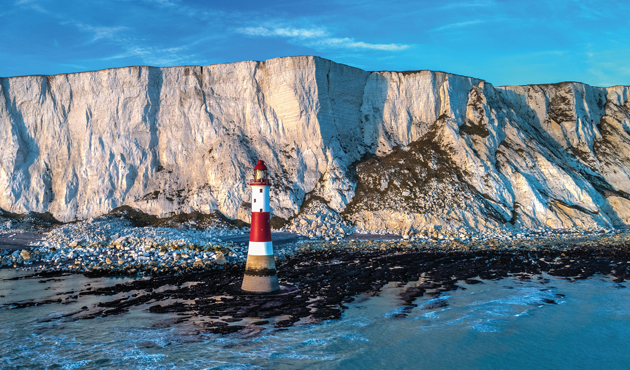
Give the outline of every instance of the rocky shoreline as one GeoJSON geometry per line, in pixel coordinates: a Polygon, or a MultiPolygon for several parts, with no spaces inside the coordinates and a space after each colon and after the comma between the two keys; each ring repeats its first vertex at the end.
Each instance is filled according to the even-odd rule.
{"type": "Polygon", "coordinates": [[[42,227],[4,227],[0,232],[0,267],[32,271],[28,277],[44,282],[73,274],[82,274],[88,278],[127,276],[133,280],[110,287],[86,286],[78,291],[60,292],[56,298],[43,301],[9,302],[0,308],[16,309],[45,304],[61,304],[79,301],[86,296],[100,296],[98,304],[63,316],[64,320],[86,319],[124,313],[133,308],[141,308],[153,313],[175,314],[178,321],[193,321],[199,332],[228,333],[244,330],[256,332],[268,328],[278,330],[292,325],[339,318],[349,303],[361,294],[376,295],[385,284],[394,283],[401,287],[399,319],[416,308],[415,299],[424,295],[437,298],[435,305],[447,304],[438,298],[442,292],[462,288],[460,283],[475,284],[485,280],[512,277],[520,279],[545,279],[545,274],[570,279],[584,279],[597,274],[609,275],[621,288],[630,274],[630,232],[627,228],[555,230],[550,229],[500,230],[481,232],[466,230],[447,230],[437,227],[421,230],[409,230],[401,236],[381,232],[372,234],[356,229],[345,229],[343,236],[321,238],[305,233],[274,232],[276,262],[281,283],[286,288],[282,294],[260,295],[243,294],[240,289],[247,253],[248,228],[235,226],[199,227],[188,221],[175,227],[143,226],[128,218],[109,215],[94,220],[42,227]]]}
{"type": "MultiPolygon", "coordinates": [[[[244,264],[247,254],[248,228],[224,228],[164,227],[136,227],[127,219],[109,216],[86,222],[80,222],[58,226],[35,233],[32,228],[0,230],[0,244],[5,246],[0,252],[0,268],[8,267],[47,271],[76,272],[80,273],[95,272],[133,276],[170,274],[221,268],[225,264],[244,264]],[[21,240],[23,248],[19,248],[21,240]]],[[[492,232],[448,231],[437,227],[402,235],[372,234],[359,230],[334,240],[317,238],[298,233],[274,232],[275,238],[282,240],[275,247],[276,259],[286,259],[297,253],[311,250],[344,249],[384,250],[402,248],[430,249],[440,251],[526,250],[535,251],[541,248],[564,249],[578,247],[603,247],[630,243],[630,229],[590,229],[558,230],[548,229],[526,230],[499,230],[492,232]]]]}
{"type": "MultiPolygon", "coordinates": [[[[244,264],[247,254],[249,225],[238,221],[228,219],[219,214],[184,214],[162,219],[141,212],[129,207],[120,207],[109,214],[93,219],[63,224],[46,214],[9,215],[5,212],[0,217],[0,268],[21,268],[40,271],[53,271],[87,273],[91,272],[133,276],[159,275],[219,269],[226,264],[244,264]]],[[[441,251],[526,250],[534,251],[544,246],[556,249],[630,244],[630,229],[626,227],[615,228],[535,229],[502,228],[484,231],[468,228],[445,228],[437,224],[420,230],[411,227],[398,234],[391,234],[386,230],[361,230],[335,217],[317,202],[311,202],[300,216],[273,231],[274,249],[276,259],[283,260],[303,251],[329,249],[362,249],[366,250],[400,248],[432,249],[441,251]]]]}
{"type": "MultiPolygon", "coordinates": [[[[621,288],[626,287],[622,283],[630,277],[630,249],[628,244],[613,245],[600,242],[566,248],[553,244],[541,244],[536,250],[524,248],[446,249],[398,243],[384,247],[382,242],[350,242],[343,248],[326,246],[321,243],[311,243],[298,252],[278,261],[279,277],[283,285],[294,289],[284,294],[256,295],[242,293],[239,288],[243,274],[243,265],[238,263],[216,264],[217,268],[178,271],[174,274],[155,275],[101,288],[88,286],[81,290],[58,293],[56,299],[39,302],[35,301],[7,303],[2,308],[15,309],[45,304],[60,304],[79,301],[89,296],[100,296],[101,303],[64,316],[63,320],[76,320],[122,314],[134,308],[142,308],[157,314],[166,313],[178,315],[177,322],[194,321],[199,333],[229,333],[244,330],[248,332],[269,329],[278,330],[295,324],[316,323],[321,321],[340,318],[348,303],[361,294],[377,295],[383,286],[392,282],[403,288],[399,296],[401,309],[396,318],[404,318],[411,310],[419,309],[413,300],[425,295],[434,298],[433,308],[447,305],[447,301],[438,299],[443,292],[462,288],[462,283],[473,284],[510,277],[525,280],[546,280],[546,275],[568,279],[585,279],[597,274],[608,276],[621,288]]],[[[50,279],[68,274],[62,271],[41,271],[23,278],[50,279]]],[[[113,271],[94,270],[84,273],[87,277],[111,276],[113,271]]],[[[546,300],[543,304],[554,304],[554,300],[546,300]]]]}
{"type": "MultiPolygon", "coordinates": [[[[159,228],[124,228],[112,233],[108,231],[116,230],[111,222],[104,228],[100,225],[91,230],[89,225],[79,224],[56,228],[41,235],[41,239],[25,237],[25,231],[1,232],[5,240],[19,239],[36,241],[26,249],[0,250],[0,267],[22,268],[40,271],[53,271],[135,276],[172,274],[186,272],[220,269],[226,264],[242,265],[247,257],[247,230],[233,230],[229,231],[159,228]]],[[[329,241],[303,238],[298,234],[281,234],[286,240],[274,249],[277,260],[285,260],[300,252],[332,249],[343,250],[369,250],[411,249],[459,252],[492,250],[517,251],[535,251],[543,249],[562,250],[576,248],[602,248],[630,243],[630,232],[626,230],[597,229],[593,230],[532,230],[509,233],[450,234],[437,231],[421,232],[419,237],[409,240],[401,236],[391,235],[391,240],[380,240],[379,235],[353,233],[342,239],[329,241]]]]}

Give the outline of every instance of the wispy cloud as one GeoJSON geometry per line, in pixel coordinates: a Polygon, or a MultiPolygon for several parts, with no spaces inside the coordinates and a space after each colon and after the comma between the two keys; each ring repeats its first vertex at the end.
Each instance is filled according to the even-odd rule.
{"type": "Polygon", "coordinates": [[[180,0],[142,0],[146,3],[168,11],[171,14],[175,13],[194,19],[199,19],[208,21],[219,22],[223,21],[231,16],[238,16],[239,12],[235,12],[232,14],[228,14],[223,11],[211,8],[194,6],[187,5],[180,0]]]}
{"type": "Polygon", "coordinates": [[[446,4],[440,7],[440,9],[444,10],[457,9],[465,8],[480,7],[485,7],[494,6],[497,4],[493,1],[467,1],[465,2],[457,2],[446,4]]]}
{"type": "Polygon", "coordinates": [[[306,29],[283,27],[270,28],[264,27],[246,27],[235,30],[239,33],[251,36],[272,37],[306,38],[324,37],[329,36],[325,29],[320,28],[306,29]]]}
{"type": "Polygon", "coordinates": [[[601,12],[590,7],[583,3],[578,3],[578,5],[580,9],[580,17],[596,20],[605,17],[605,15],[601,12]]]}
{"type": "MultiPolygon", "coordinates": [[[[132,27],[122,26],[107,26],[86,24],[61,14],[45,9],[37,4],[36,0],[20,0],[20,5],[48,15],[59,20],[59,24],[72,26],[88,34],[90,38],[83,46],[103,41],[108,41],[117,47],[119,52],[112,55],[93,59],[104,61],[138,57],[145,64],[162,66],[167,65],[205,63],[205,59],[198,58],[197,54],[191,52],[193,46],[208,39],[202,38],[190,43],[174,47],[154,45],[148,46],[145,41],[132,35],[136,33],[132,27]]],[[[165,7],[178,5],[168,0],[151,0],[165,7]]]]}
{"type": "Polygon", "coordinates": [[[630,76],[630,67],[628,67],[626,61],[630,55],[630,48],[617,47],[610,49],[602,49],[598,48],[599,45],[590,43],[585,45],[586,64],[588,67],[587,72],[596,78],[595,84],[599,86],[612,86],[621,84],[618,77],[626,77],[630,76]]]}
{"type": "Polygon", "coordinates": [[[488,21],[482,20],[471,20],[473,21],[469,21],[454,23],[447,24],[430,30],[429,32],[437,32],[447,30],[459,29],[465,27],[471,26],[487,22],[488,21]]]}
{"type": "Polygon", "coordinates": [[[353,38],[347,38],[332,37],[331,33],[324,28],[320,27],[316,28],[300,28],[281,26],[257,26],[255,27],[249,27],[237,28],[235,32],[245,35],[259,37],[277,37],[290,39],[294,42],[316,49],[326,48],[327,49],[362,49],[392,51],[399,51],[409,48],[409,45],[395,44],[380,44],[357,41],[353,38]]]}
{"type": "Polygon", "coordinates": [[[396,51],[404,50],[410,47],[409,45],[389,44],[375,44],[357,41],[351,38],[326,38],[314,41],[309,44],[313,47],[339,48],[348,49],[364,49],[373,50],[396,51]]]}
{"type": "Polygon", "coordinates": [[[45,9],[39,4],[37,0],[18,0],[14,5],[29,9],[34,10],[43,14],[51,14],[50,12],[45,9]]]}
{"type": "Polygon", "coordinates": [[[165,7],[174,7],[180,5],[180,4],[170,0],[143,0],[148,3],[152,3],[165,7]]]}
{"type": "Polygon", "coordinates": [[[102,39],[106,39],[118,41],[119,37],[118,36],[120,32],[129,30],[129,28],[124,26],[111,27],[103,26],[95,26],[87,25],[80,23],[75,23],[75,26],[84,31],[89,32],[93,34],[92,39],[88,42],[91,43],[102,39]]]}
{"type": "Polygon", "coordinates": [[[73,19],[66,15],[47,10],[35,3],[35,0],[20,0],[17,4],[22,4],[29,8],[45,14],[48,16],[58,20],[59,24],[64,25],[70,25],[75,27],[82,31],[92,34],[92,39],[86,43],[90,44],[102,39],[116,41],[120,41],[123,39],[118,35],[123,31],[128,31],[130,28],[123,26],[110,26],[90,25],[73,19]]]}
{"type": "Polygon", "coordinates": [[[181,63],[194,64],[199,61],[195,60],[196,55],[188,53],[192,45],[187,45],[176,47],[165,47],[167,48],[140,46],[131,44],[129,45],[124,45],[125,52],[107,57],[99,58],[99,60],[111,60],[138,57],[148,64],[161,66],[168,65],[176,65],[181,63]]]}

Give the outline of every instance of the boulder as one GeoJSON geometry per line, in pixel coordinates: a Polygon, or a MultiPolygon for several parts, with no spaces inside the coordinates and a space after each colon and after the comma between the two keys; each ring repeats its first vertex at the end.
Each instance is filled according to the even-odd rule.
{"type": "Polygon", "coordinates": [[[219,265],[224,265],[227,261],[227,260],[223,254],[224,253],[218,253],[214,261],[214,263],[218,264],[219,265]]]}

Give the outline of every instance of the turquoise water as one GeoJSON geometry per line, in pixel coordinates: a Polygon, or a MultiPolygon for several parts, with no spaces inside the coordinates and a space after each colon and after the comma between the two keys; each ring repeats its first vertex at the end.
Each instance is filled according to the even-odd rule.
{"type": "MultiPolygon", "coordinates": [[[[603,276],[574,282],[544,276],[541,280],[523,281],[507,279],[472,285],[460,284],[464,289],[445,293],[438,298],[420,297],[414,302],[418,305],[405,319],[395,318],[402,310],[397,295],[401,290],[392,282],[377,296],[361,296],[349,305],[341,320],[295,326],[281,332],[269,327],[261,331],[251,330],[231,335],[199,334],[194,322],[171,324],[178,317],[147,313],[145,307],[134,308],[127,314],[72,322],[60,316],[98,303],[100,297],[83,297],[65,300],[66,304],[53,304],[16,309],[0,308],[0,368],[5,369],[80,369],[108,368],[163,369],[187,368],[214,369],[370,369],[627,369],[630,363],[630,295],[627,289],[603,276]]],[[[122,279],[89,279],[76,275],[38,282],[43,279],[4,280],[0,282],[0,303],[61,297],[57,293],[78,290],[88,283],[101,286],[119,283],[122,279]]],[[[24,273],[0,269],[0,280],[24,273]]]]}

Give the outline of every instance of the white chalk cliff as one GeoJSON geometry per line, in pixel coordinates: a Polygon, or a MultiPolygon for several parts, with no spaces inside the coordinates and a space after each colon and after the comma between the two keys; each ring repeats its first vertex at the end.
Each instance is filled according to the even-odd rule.
{"type": "Polygon", "coordinates": [[[497,88],[482,80],[439,72],[369,72],[316,57],[286,57],[261,62],[251,61],[220,65],[161,68],[133,67],[50,76],[0,78],[0,208],[13,212],[51,212],[58,220],[69,221],[102,215],[123,204],[160,216],[182,212],[219,210],[229,217],[248,220],[250,190],[247,181],[258,158],[267,162],[273,177],[272,209],[275,215],[286,219],[297,214],[307,197],[317,198],[360,227],[396,230],[433,224],[476,227],[572,227],[607,226],[630,223],[630,87],[599,88],[575,82],[497,88]]]}

